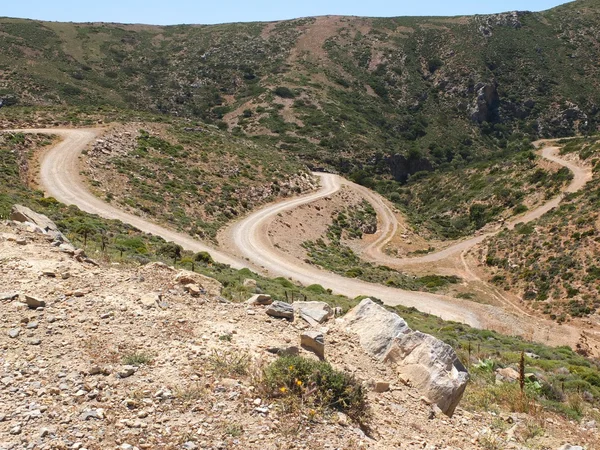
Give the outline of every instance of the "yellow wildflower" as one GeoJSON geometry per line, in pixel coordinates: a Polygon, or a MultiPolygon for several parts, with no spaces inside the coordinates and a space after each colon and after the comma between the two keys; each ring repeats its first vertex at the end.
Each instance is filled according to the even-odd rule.
{"type": "Polygon", "coordinates": [[[282,394],[285,394],[287,392],[287,388],[286,387],[282,387],[279,389],[282,394]]]}
{"type": "Polygon", "coordinates": [[[301,387],[303,384],[304,383],[300,380],[296,379],[295,381],[297,386],[301,387]]]}

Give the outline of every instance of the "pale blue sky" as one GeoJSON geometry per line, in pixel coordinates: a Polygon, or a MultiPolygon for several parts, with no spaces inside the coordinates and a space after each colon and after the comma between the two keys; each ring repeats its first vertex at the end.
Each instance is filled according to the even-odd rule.
{"type": "Polygon", "coordinates": [[[4,0],[0,10],[0,16],[27,18],[44,20],[85,22],[92,21],[157,24],[179,24],[183,23],[206,24],[248,21],[267,21],[328,14],[367,16],[446,15],[482,14],[515,10],[542,11],[566,2],[565,1],[549,0],[488,1],[474,0],[422,0],[418,1],[394,0],[304,0],[300,1],[246,0],[215,0],[205,1],[183,0],[18,0],[12,1],[4,0]]]}

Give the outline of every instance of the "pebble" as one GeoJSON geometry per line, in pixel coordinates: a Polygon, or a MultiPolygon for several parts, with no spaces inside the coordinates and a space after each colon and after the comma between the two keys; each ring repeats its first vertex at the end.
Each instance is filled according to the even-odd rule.
{"type": "Polygon", "coordinates": [[[100,420],[104,418],[104,410],[101,408],[99,408],[95,410],[87,410],[80,414],[79,419],[85,421],[91,419],[95,419],[100,420]]]}
{"type": "Polygon", "coordinates": [[[8,332],[8,336],[13,339],[18,337],[20,334],[20,329],[14,328],[15,329],[10,329],[8,332]]]}
{"type": "Polygon", "coordinates": [[[8,301],[16,299],[19,295],[19,293],[17,292],[3,292],[5,293],[0,293],[0,301],[8,301]]]}
{"type": "Polygon", "coordinates": [[[46,306],[46,302],[35,297],[29,296],[30,295],[25,295],[25,302],[29,308],[34,309],[40,308],[44,308],[46,306]]]}
{"type": "Polygon", "coordinates": [[[117,376],[120,378],[125,378],[129,377],[135,373],[137,369],[133,366],[128,365],[121,367],[121,369],[117,372],[117,376]]]}

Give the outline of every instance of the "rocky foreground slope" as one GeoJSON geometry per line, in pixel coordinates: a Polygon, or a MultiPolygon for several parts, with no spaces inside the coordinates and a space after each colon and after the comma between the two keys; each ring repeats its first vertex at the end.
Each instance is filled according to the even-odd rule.
{"type": "Polygon", "coordinates": [[[567,441],[592,441],[593,435],[583,433],[581,426],[557,418],[545,420],[543,433],[531,441],[532,419],[528,415],[470,411],[458,407],[452,417],[445,416],[389,364],[367,355],[362,338],[354,332],[359,310],[352,320],[333,317],[323,324],[278,319],[265,314],[265,306],[229,302],[220,296],[221,286],[216,280],[156,263],[138,267],[92,260],[65,244],[57,246],[52,238],[29,225],[7,222],[0,225],[1,308],[0,339],[0,449],[197,449],[256,448],[267,449],[348,449],[352,448],[411,449],[529,448],[533,443],[540,448],[558,448],[567,441]],[[324,335],[326,359],[336,368],[354,375],[368,390],[369,425],[361,427],[341,412],[303,408],[301,404],[291,411],[284,398],[274,398],[264,387],[263,369],[276,358],[276,348],[315,359],[315,355],[300,346],[300,335],[309,331],[324,335]]]}

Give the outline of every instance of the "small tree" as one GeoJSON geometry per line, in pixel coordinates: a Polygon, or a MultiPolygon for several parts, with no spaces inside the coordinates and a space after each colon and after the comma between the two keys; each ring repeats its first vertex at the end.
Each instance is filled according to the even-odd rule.
{"type": "Polygon", "coordinates": [[[169,258],[173,259],[175,266],[178,260],[181,259],[182,255],[183,248],[179,245],[172,242],[168,242],[159,248],[158,253],[159,254],[169,258]]]}
{"type": "Polygon", "coordinates": [[[92,223],[85,221],[84,221],[77,226],[75,232],[83,236],[84,243],[83,244],[84,248],[86,247],[87,243],[88,236],[95,234],[97,231],[96,227],[92,223]]]}
{"type": "Polygon", "coordinates": [[[188,263],[191,267],[191,271],[195,272],[195,262],[193,258],[192,257],[186,256],[187,257],[183,257],[180,262],[181,262],[182,265],[188,265],[188,263]]]}
{"type": "Polygon", "coordinates": [[[209,253],[205,251],[197,252],[194,256],[194,261],[202,263],[209,265],[214,263],[214,261],[209,253]]]}

